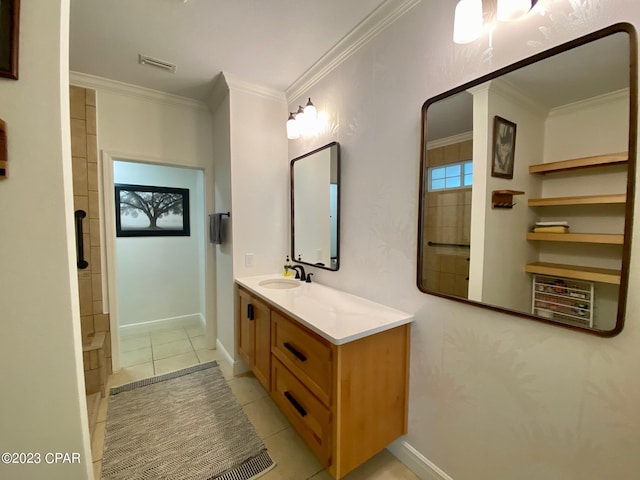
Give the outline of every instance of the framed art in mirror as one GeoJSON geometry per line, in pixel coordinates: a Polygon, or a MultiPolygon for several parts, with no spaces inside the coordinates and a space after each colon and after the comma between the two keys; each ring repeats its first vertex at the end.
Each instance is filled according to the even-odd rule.
{"type": "Polygon", "coordinates": [[[417,286],[422,292],[603,336],[617,335],[624,327],[633,216],[637,126],[637,41],[634,27],[622,22],[530,57],[427,100],[422,108],[421,176],[419,212],[417,286]],[[499,192],[511,192],[507,208],[496,208],[504,201],[496,198],[499,192]]]}
{"type": "Polygon", "coordinates": [[[14,79],[18,79],[18,57],[19,35],[19,22],[20,0],[2,0],[0,3],[0,77],[4,77],[14,79]]]}

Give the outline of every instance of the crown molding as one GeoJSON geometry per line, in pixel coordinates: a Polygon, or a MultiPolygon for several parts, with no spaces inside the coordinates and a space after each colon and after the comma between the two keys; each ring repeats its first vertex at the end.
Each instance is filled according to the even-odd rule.
{"type": "Polygon", "coordinates": [[[286,104],[286,98],[284,92],[248,82],[228,72],[221,72],[217,77],[215,81],[210,95],[207,100],[210,111],[214,112],[222,102],[223,99],[231,92],[238,92],[256,96],[261,98],[286,104]]]}
{"type": "Polygon", "coordinates": [[[387,0],[375,10],[327,52],[285,90],[286,98],[291,101],[296,100],[357,51],[395,21],[420,2],[422,0],[387,0]]]}
{"type": "Polygon", "coordinates": [[[427,142],[426,146],[428,150],[464,142],[469,140],[473,140],[473,131],[468,131],[470,132],[465,132],[448,137],[427,142]]]}
{"type": "Polygon", "coordinates": [[[586,108],[593,108],[598,106],[611,104],[612,102],[623,101],[629,101],[630,92],[629,88],[625,88],[616,91],[607,93],[558,107],[554,108],[550,110],[549,116],[556,116],[570,114],[586,108]]]}
{"type": "Polygon", "coordinates": [[[87,88],[92,88],[97,90],[108,91],[137,98],[144,100],[199,109],[208,109],[206,103],[193,99],[163,92],[118,81],[79,72],[71,71],[69,76],[70,80],[70,84],[87,88]]]}
{"type": "Polygon", "coordinates": [[[285,93],[281,91],[248,82],[228,72],[221,72],[230,91],[236,91],[284,103],[286,103],[285,93]]]}

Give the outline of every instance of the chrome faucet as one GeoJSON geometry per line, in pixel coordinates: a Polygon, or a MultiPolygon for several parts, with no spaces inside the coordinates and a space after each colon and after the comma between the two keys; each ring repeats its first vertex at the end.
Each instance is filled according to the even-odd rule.
{"type": "Polygon", "coordinates": [[[306,274],[303,266],[301,265],[296,265],[289,267],[290,269],[295,270],[296,270],[296,273],[295,278],[300,280],[301,281],[306,281],[306,274]]]}

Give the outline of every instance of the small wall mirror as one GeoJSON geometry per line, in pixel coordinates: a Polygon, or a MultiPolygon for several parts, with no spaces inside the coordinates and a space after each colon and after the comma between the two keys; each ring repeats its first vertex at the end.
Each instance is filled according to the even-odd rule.
{"type": "Polygon", "coordinates": [[[292,160],[290,165],[291,185],[291,256],[294,261],[330,270],[339,270],[339,264],[340,148],[338,142],[333,142],[292,160]]]}
{"type": "Polygon", "coordinates": [[[510,66],[428,100],[423,107],[423,128],[418,255],[418,286],[423,292],[607,336],[618,334],[623,328],[626,301],[634,194],[637,124],[637,53],[635,29],[629,24],[617,24],[510,66]]]}

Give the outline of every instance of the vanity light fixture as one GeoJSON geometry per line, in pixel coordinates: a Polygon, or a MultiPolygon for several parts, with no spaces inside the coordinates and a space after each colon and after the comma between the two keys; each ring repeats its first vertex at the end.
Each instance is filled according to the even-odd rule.
{"type": "Polygon", "coordinates": [[[288,139],[296,139],[303,135],[313,134],[316,131],[318,122],[317,110],[309,97],[305,107],[299,106],[297,112],[290,112],[287,122],[287,135],[288,139]]]}
{"type": "Polygon", "coordinates": [[[463,44],[472,42],[480,37],[485,26],[491,30],[494,26],[496,17],[498,21],[510,21],[518,19],[528,13],[536,4],[539,0],[496,0],[491,1],[485,0],[460,0],[456,6],[454,20],[454,30],[453,39],[455,44],[463,44]],[[482,11],[486,8],[486,14],[482,11]]]}

